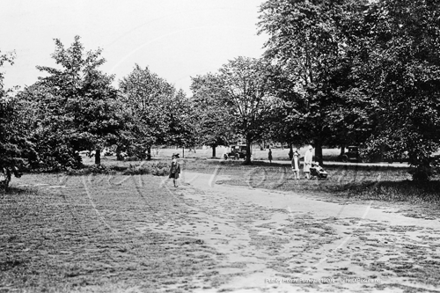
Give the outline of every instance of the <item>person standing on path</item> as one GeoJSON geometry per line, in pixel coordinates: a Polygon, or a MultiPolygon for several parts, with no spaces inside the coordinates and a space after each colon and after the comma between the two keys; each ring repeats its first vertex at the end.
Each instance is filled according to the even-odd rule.
{"type": "Polygon", "coordinates": [[[271,164],[273,158],[272,155],[272,151],[270,147],[269,146],[268,153],[268,159],[271,164]]]}
{"type": "Polygon", "coordinates": [[[306,179],[310,179],[310,168],[312,164],[313,158],[313,147],[310,145],[308,149],[305,154],[304,159],[304,171],[306,179]]]}
{"type": "Polygon", "coordinates": [[[293,154],[291,163],[293,174],[294,172],[294,178],[298,180],[299,178],[300,180],[299,169],[299,157],[300,155],[297,149],[293,152],[293,154]]]}
{"type": "Polygon", "coordinates": [[[177,160],[178,156],[179,155],[173,154],[172,157],[172,162],[170,167],[169,178],[172,178],[173,180],[174,187],[178,187],[176,180],[179,178],[180,172],[180,165],[177,160]]]}

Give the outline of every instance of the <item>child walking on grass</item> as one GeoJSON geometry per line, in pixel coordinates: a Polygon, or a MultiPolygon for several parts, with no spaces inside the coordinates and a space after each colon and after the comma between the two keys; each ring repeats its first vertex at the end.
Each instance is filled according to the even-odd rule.
{"type": "Polygon", "coordinates": [[[180,171],[180,165],[177,160],[178,156],[178,154],[173,154],[172,158],[172,162],[170,168],[169,176],[170,180],[172,177],[173,181],[174,187],[178,187],[176,180],[179,179],[180,171]]]}

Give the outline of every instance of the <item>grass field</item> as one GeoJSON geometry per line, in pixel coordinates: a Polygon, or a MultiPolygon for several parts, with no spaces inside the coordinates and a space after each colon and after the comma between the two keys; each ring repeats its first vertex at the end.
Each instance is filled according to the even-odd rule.
{"type": "MultiPolygon", "coordinates": [[[[194,217],[200,214],[200,209],[196,209],[197,203],[183,197],[186,186],[182,183],[181,189],[170,189],[171,183],[160,189],[164,177],[148,175],[125,176],[119,172],[82,176],[68,176],[64,174],[26,174],[20,179],[13,179],[11,191],[0,193],[0,292],[96,292],[188,292],[214,290],[231,277],[218,271],[238,269],[242,264],[225,264],[225,252],[219,251],[216,246],[208,245],[197,234],[180,229],[182,227],[198,227],[208,219],[200,215],[197,224],[194,217]]],[[[375,200],[377,204],[403,202],[419,206],[433,217],[438,216],[440,182],[434,181],[423,186],[418,186],[407,180],[409,176],[406,169],[346,167],[328,168],[329,180],[294,180],[289,167],[257,161],[253,166],[245,166],[236,161],[219,162],[203,160],[202,153],[198,152],[199,157],[185,156],[187,160],[181,160],[184,172],[194,172],[223,177],[216,184],[232,186],[243,186],[256,189],[291,191],[309,196],[318,196],[329,201],[356,201],[375,200]]],[[[227,209],[241,227],[251,219],[266,216],[253,206],[236,206],[231,201],[227,209]]],[[[172,150],[165,150],[151,162],[119,162],[111,157],[102,158],[105,166],[117,166],[119,171],[131,166],[146,166],[160,163],[167,164],[172,150]]],[[[220,241],[226,241],[223,234],[217,233],[216,223],[211,230],[220,241]]],[[[204,209],[204,213],[218,216],[218,212],[209,207],[204,209]]],[[[250,231],[255,234],[255,227],[249,224],[250,231]]],[[[91,164],[92,160],[85,157],[85,164],[91,164]]],[[[254,238],[254,245],[263,245],[254,238]]],[[[277,267],[282,268],[282,262],[277,262],[277,267]]],[[[419,217],[418,212],[408,216],[419,217]]],[[[263,238],[272,246],[270,239],[263,238]]]]}
{"type": "MultiPolygon", "coordinates": [[[[440,203],[440,197],[438,191],[440,187],[440,180],[438,176],[426,183],[411,182],[412,177],[407,167],[395,167],[391,164],[367,166],[361,164],[340,166],[330,166],[325,168],[329,175],[327,180],[306,180],[301,172],[302,180],[294,180],[292,171],[288,165],[274,163],[270,164],[267,160],[255,160],[252,166],[246,166],[242,164],[243,160],[211,161],[207,160],[203,152],[199,151],[180,160],[183,169],[189,171],[221,175],[227,175],[231,178],[217,183],[258,188],[311,193],[322,193],[333,196],[364,200],[374,200],[392,202],[406,202],[418,204],[423,203],[430,205],[440,203]]],[[[162,149],[156,157],[150,162],[120,162],[111,157],[103,159],[103,163],[110,166],[116,166],[123,168],[134,165],[145,166],[157,164],[168,164],[171,156],[176,150],[162,149]]],[[[339,150],[326,150],[325,154],[332,154],[339,150]]],[[[85,164],[93,164],[92,160],[85,159],[85,164]]],[[[283,151],[278,148],[279,154],[283,151]]]]}
{"type": "Polygon", "coordinates": [[[85,287],[97,289],[92,292],[120,292],[127,288],[139,288],[149,293],[165,286],[172,288],[174,284],[186,284],[182,288],[190,291],[193,277],[202,273],[216,262],[216,251],[186,234],[156,233],[152,228],[168,221],[178,222],[187,217],[190,210],[175,193],[158,188],[161,178],[153,176],[97,176],[84,177],[80,176],[49,175],[26,175],[26,187],[14,188],[10,193],[1,195],[0,214],[2,218],[0,228],[0,292],[6,292],[15,288],[26,289],[32,292],[71,292],[85,287]]]}

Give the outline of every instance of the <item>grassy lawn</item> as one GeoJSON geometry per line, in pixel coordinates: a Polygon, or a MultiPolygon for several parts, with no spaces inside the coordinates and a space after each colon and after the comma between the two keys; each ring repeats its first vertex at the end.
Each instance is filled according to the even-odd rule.
{"type": "MultiPolygon", "coordinates": [[[[353,165],[324,167],[329,174],[328,179],[322,180],[306,180],[301,172],[301,180],[294,180],[292,171],[288,165],[274,163],[270,164],[266,161],[254,161],[253,165],[247,166],[243,165],[241,160],[213,161],[205,160],[199,151],[196,156],[180,160],[183,169],[187,171],[230,176],[228,180],[217,181],[218,184],[227,184],[237,186],[245,186],[253,188],[258,188],[319,194],[326,196],[364,200],[373,200],[391,202],[404,202],[418,204],[425,204],[437,206],[440,202],[439,189],[440,191],[440,180],[438,176],[426,183],[419,183],[413,182],[407,168],[401,168],[382,166],[371,166],[353,165]]],[[[165,157],[172,154],[174,150],[166,150],[168,153],[162,153],[162,157],[156,157],[150,162],[119,162],[111,158],[104,158],[103,163],[110,166],[116,166],[123,168],[136,165],[144,167],[154,165],[167,165],[170,161],[165,157]]],[[[90,159],[86,164],[92,164],[90,159]]]]}
{"type": "Polygon", "coordinates": [[[178,222],[186,218],[189,211],[177,194],[158,188],[161,178],[153,176],[76,176],[40,175],[26,175],[26,183],[29,187],[14,188],[6,194],[0,194],[0,292],[14,292],[12,288],[26,289],[30,292],[71,292],[86,287],[94,292],[122,291],[126,288],[138,288],[150,293],[166,285],[172,288],[173,284],[187,284],[180,289],[191,290],[191,280],[195,275],[200,274],[215,263],[215,250],[204,245],[203,241],[198,241],[185,235],[153,232],[150,228],[170,220],[178,222]]]}
{"type": "MultiPolygon", "coordinates": [[[[173,233],[156,229],[171,221],[177,228],[181,225],[192,225],[192,206],[185,202],[178,189],[158,188],[165,177],[148,175],[138,176],[122,175],[123,170],[139,167],[149,169],[169,164],[168,156],[154,158],[153,162],[119,162],[111,157],[103,157],[103,164],[109,167],[111,174],[68,176],[64,174],[27,174],[20,179],[14,179],[11,190],[6,193],[0,193],[0,292],[16,292],[11,289],[23,289],[27,292],[113,292],[136,288],[143,292],[155,292],[165,287],[174,292],[201,290],[215,287],[213,275],[219,274],[216,269],[221,254],[196,237],[183,233],[173,233]]],[[[407,169],[370,167],[339,167],[327,168],[330,177],[325,180],[294,180],[289,166],[256,162],[251,166],[245,166],[237,161],[209,161],[193,157],[181,161],[184,171],[218,175],[228,175],[227,179],[218,180],[217,184],[297,192],[329,199],[376,200],[379,204],[385,202],[403,202],[423,206],[436,213],[440,202],[438,194],[440,183],[437,179],[425,185],[417,185],[410,181],[407,169]]],[[[87,158],[84,163],[91,164],[92,160],[87,158]]]]}

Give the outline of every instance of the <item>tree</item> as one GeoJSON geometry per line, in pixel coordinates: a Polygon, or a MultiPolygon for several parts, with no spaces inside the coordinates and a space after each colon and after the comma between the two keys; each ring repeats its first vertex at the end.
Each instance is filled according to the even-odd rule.
{"type": "Polygon", "coordinates": [[[439,163],[432,159],[432,153],[440,148],[440,134],[438,130],[440,126],[440,53],[438,49],[440,44],[440,32],[439,19],[440,3],[435,1],[383,0],[372,4],[366,12],[362,24],[356,28],[362,33],[352,43],[357,48],[358,61],[354,69],[363,85],[362,90],[371,97],[371,103],[376,105],[371,116],[375,121],[374,135],[370,137],[368,145],[374,150],[383,149],[388,150],[388,156],[399,157],[407,152],[410,164],[414,167],[414,180],[427,180],[439,163]]]}
{"type": "MultiPolygon", "coordinates": [[[[22,105],[18,98],[11,95],[12,89],[5,89],[3,81],[5,76],[0,71],[0,172],[5,173],[4,175],[8,177],[11,173],[11,170],[15,170],[22,168],[32,160],[36,158],[36,154],[33,148],[33,144],[28,139],[28,130],[23,122],[22,105]]],[[[0,69],[6,63],[13,64],[15,57],[13,53],[2,54],[0,51],[0,69]]],[[[8,188],[9,181],[7,177],[4,187],[8,188]]],[[[17,171],[14,175],[18,176],[17,171]]]]}
{"type": "Polygon", "coordinates": [[[267,135],[267,139],[285,144],[286,142],[289,146],[289,158],[293,159],[293,145],[298,146],[306,144],[309,139],[307,135],[308,129],[306,128],[307,124],[298,119],[292,119],[292,113],[296,113],[299,114],[297,108],[301,108],[298,102],[302,99],[297,92],[294,81],[292,82],[290,73],[279,66],[273,66],[274,74],[270,77],[273,85],[273,95],[276,95],[281,101],[274,114],[273,114],[269,123],[270,130],[267,135]]]}
{"type": "Polygon", "coordinates": [[[234,132],[231,127],[231,120],[230,113],[224,107],[224,98],[228,95],[221,86],[221,82],[220,77],[216,74],[209,73],[204,75],[200,75],[192,78],[191,90],[193,91],[192,102],[196,115],[196,131],[199,143],[210,146],[212,149],[212,157],[216,157],[215,151],[217,146],[222,145],[229,145],[230,141],[235,137],[234,132]]]}
{"type": "Polygon", "coordinates": [[[286,83],[280,86],[280,90],[295,93],[288,95],[280,94],[287,101],[291,112],[284,120],[295,127],[300,126],[304,134],[315,147],[315,154],[322,165],[322,146],[333,139],[339,124],[343,126],[345,108],[349,109],[349,100],[344,93],[351,88],[349,81],[350,66],[351,60],[346,47],[346,36],[342,31],[342,25],[354,14],[362,10],[364,1],[341,1],[270,0],[262,4],[260,11],[260,32],[265,32],[270,36],[266,44],[265,57],[280,66],[289,77],[284,79],[286,83]]]}
{"type": "Polygon", "coordinates": [[[67,124],[64,119],[67,117],[61,115],[54,115],[54,111],[58,110],[57,98],[52,95],[49,88],[46,88],[42,83],[37,82],[18,93],[25,112],[23,122],[29,130],[29,138],[34,144],[39,157],[38,162],[34,162],[31,168],[39,168],[55,170],[60,170],[66,167],[78,167],[81,162],[81,158],[75,151],[70,142],[70,136],[65,132],[68,131],[67,124]]]}
{"type": "Polygon", "coordinates": [[[278,101],[276,97],[271,95],[272,89],[272,85],[270,77],[272,73],[270,64],[258,59],[243,57],[237,57],[226,64],[220,69],[221,89],[226,95],[223,100],[225,109],[227,109],[231,118],[231,124],[235,132],[243,136],[246,142],[246,155],[245,164],[251,164],[251,143],[261,138],[264,132],[268,131],[268,123],[278,101]]]}
{"type": "Polygon", "coordinates": [[[176,91],[175,87],[159,76],[151,72],[148,68],[142,69],[139,65],[135,65],[134,70],[120,82],[120,89],[123,95],[124,102],[132,117],[133,121],[131,129],[132,136],[131,146],[137,149],[139,156],[148,152],[147,158],[151,158],[151,148],[153,144],[171,144],[183,147],[188,146],[194,146],[195,142],[195,138],[193,128],[193,113],[190,102],[186,97],[182,90],[176,91]]]}
{"type": "Polygon", "coordinates": [[[131,142],[124,147],[128,149],[136,149],[138,156],[142,157],[147,151],[147,159],[151,158],[151,149],[152,145],[166,143],[167,135],[169,131],[168,110],[171,98],[175,93],[175,88],[164,79],[153,73],[147,67],[143,70],[137,63],[132,72],[120,81],[119,87],[123,95],[123,100],[133,120],[132,126],[129,130],[133,136],[131,142]]]}
{"type": "Polygon", "coordinates": [[[196,142],[195,124],[194,117],[195,113],[190,100],[186,96],[182,90],[179,90],[171,97],[166,105],[165,112],[167,116],[168,130],[164,142],[169,145],[175,145],[179,147],[194,147],[196,142]]]}
{"type": "Polygon", "coordinates": [[[41,135],[51,134],[51,144],[46,145],[47,157],[59,163],[59,167],[65,167],[68,160],[73,168],[80,163],[78,152],[82,150],[95,150],[95,163],[100,165],[100,151],[106,145],[114,142],[123,126],[119,110],[120,106],[116,89],[112,85],[113,77],[100,71],[99,67],[106,61],[101,57],[102,49],[86,52],[80,41],[80,37],[76,36],[73,43],[66,49],[59,39],[55,39],[56,48],[52,56],[55,61],[61,68],[55,68],[44,66],[36,66],[39,70],[48,74],[43,77],[39,77],[39,81],[27,92],[37,103],[41,110],[39,125],[42,131],[36,132],[37,138],[41,135]],[[73,159],[62,159],[63,155],[73,159]]]}

